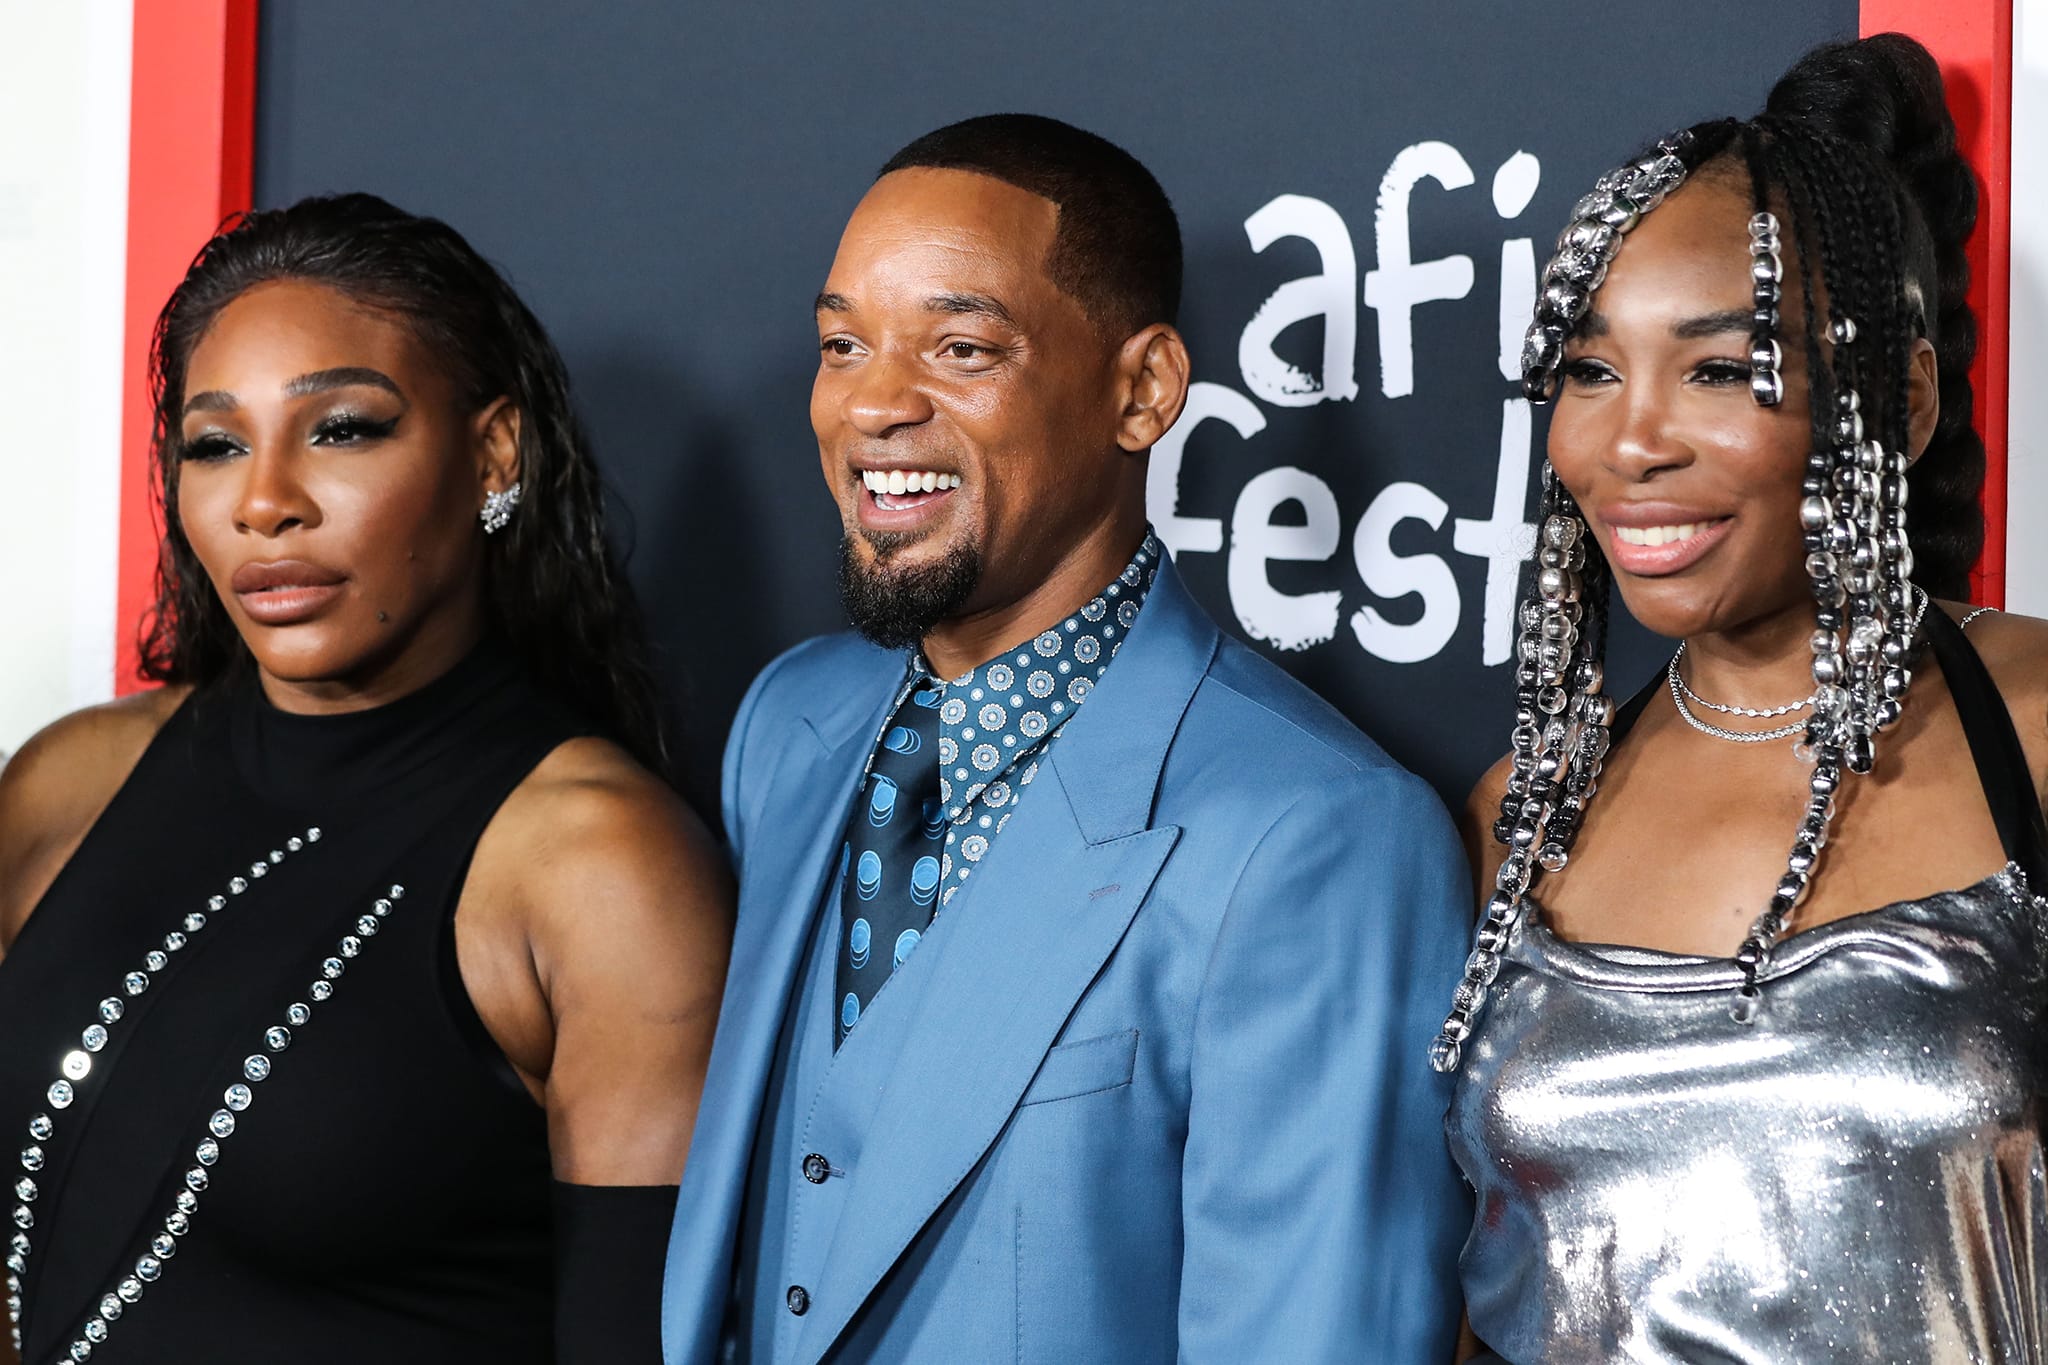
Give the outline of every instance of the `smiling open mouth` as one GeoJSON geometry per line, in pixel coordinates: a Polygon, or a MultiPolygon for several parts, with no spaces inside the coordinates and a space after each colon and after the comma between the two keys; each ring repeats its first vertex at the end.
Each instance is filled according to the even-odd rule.
{"type": "Polygon", "coordinates": [[[1718,523],[1719,519],[1711,521],[1701,521],[1662,526],[1632,527],[1620,526],[1614,527],[1614,534],[1622,543],[1634,546],[1654,547],[1688,541],[1718,523]]]}
{"type": "Polygon", "coordinates": [[[1610,559],[1614,567],[1630,574],[1654,577],[1680,572],[1699,562],[1725,537],[1734,520],[1723,516],[1664,524],[1611,527],[1610,559]]]}
{"type": "Polygon", "coordinates": [[[863,471],[862,480],[876,507],[884,511],[908,511],[938,501],[963,483],[960,475],[930,470],[899,470],[888,471],[872,470],[863,471]]]}

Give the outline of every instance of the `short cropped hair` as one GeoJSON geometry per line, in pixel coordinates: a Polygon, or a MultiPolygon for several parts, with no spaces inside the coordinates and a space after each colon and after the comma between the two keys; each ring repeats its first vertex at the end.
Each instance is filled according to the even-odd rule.
{"type": "Polygon", "coordinates": [[[1044,266],[1054,285],[1079,302],[1092,321],[1128,336],[1155,323],[1177,324],[1183,266],[1180,230],[1172,204],[1152,174],[1131,154],[1102,137],[1046,116],[1010,113],[979,116],[951,124],[916,139],[890,158],[876,178],[911,168],[954,169],[986,175],[1051,201],[1059,209],[1055,237],[1044,266]]]}

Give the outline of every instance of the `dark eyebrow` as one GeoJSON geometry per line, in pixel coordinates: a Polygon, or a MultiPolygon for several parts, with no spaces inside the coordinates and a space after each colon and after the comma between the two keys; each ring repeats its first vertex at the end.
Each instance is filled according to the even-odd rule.
{"type": "Polygon", "coordinates": [[[1678,340],[1695,340],[1718,336],[1733,332],[1746,333],[1752,330],[1754,325],[1753,314],[1748,310],[1732,309],[1685,319],[1672,326],[1672,334],[1678,340]]]}
{"type": "Polygon", "coordinates": [[[216,412],[231,411],[239,406],[238,401],[233,394],[225,391],[214,390],[201,392],[189,396],[182,411],[188,415],[195,412],[216,412]]]}
{"type": "Polygon", "coordinates": [[[296,377],[285,384],[283,391],[287,397],[299,397],[345,387],[368,386],[382,389],[403,400],[404,395],[396,383],[382,372],[366,367],[342,367],[313,372],[296,377]]]}
{"type": "Polygon", "coordinates": [[[842,295],[828,291],[818,293],[814,306],[814,312],[850,313],[852,309],[847,299],[842,295]]]}
{"type": "MultiPolygon", "coordinates": [[[[341,367],[301,375],[287,382],[282,390],[287,397],[297,397],[353,386],[368,386],[382,389],[403,400],[404,395],[395,382],[379,371],[364,367],[341,367]]],[[[230,391],[210,390],[191,395],[184,404],[183,413],[232,411],[239,407],[239,400],[230,391]]]]}
{"type": "Polygon", "coordinates": [[[1017,324],[1012,314],[999,300],[987,295],[964,293],[946,293],[933,296],[925,302],[926,311],[939,314],[979,316],[1003,326],[1015,328],[1017,324]]]}
{"type": "MultiPolygon", "coordinates": [[[[1732,309],[1685,319],[1673,325],[1672,334],[1678,340],[1695,340],[1735,333],[1746,333],[1754,328],[1753,314],[1748,310],[1732,309]]],[[[1600,312],[1589,312],[1580,323],[1572,335],[1583,338],[1596,338],[1608,335],[1610,328],[1608,320],[1600,312]]]]}

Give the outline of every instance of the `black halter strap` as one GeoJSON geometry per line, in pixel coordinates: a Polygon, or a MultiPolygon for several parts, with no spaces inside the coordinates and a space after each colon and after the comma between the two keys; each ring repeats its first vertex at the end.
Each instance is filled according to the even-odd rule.
{"type": "MultiPolygon", "coordinates": [[[[1937,607],[1931,607],[1925,618],[1929,646],[1948,683],[1996,829],[2007,858],[2024,872],[2036,893],[2048,894],[2048,829],[2024,751],[2006,705],[1983,662],[1959,625],[1937,607]]],[[[1618,710],[1610,731],[1612,743],[1618,743],[1665,684],[1662,669],[1618,710]]]]}
{"type": "Polygon", "coordinates": [[[1936,606],[1926,614],[1929,645],[1947,680],[2001,844],[2009,860],[2020,867],[2037,893],[2048,893],[2048,830],[2025,753],[2003,698],[1973,645],[1957,623],[1936,606]]]}
{"type": "Polygon", "coordinates": [[[1618,708],[1610,728],[1610,747],[1619,743],[1639,719],[1649,702],[1665,686],[1666,672],[1661,668],[1637,692],[1618,708]]]}

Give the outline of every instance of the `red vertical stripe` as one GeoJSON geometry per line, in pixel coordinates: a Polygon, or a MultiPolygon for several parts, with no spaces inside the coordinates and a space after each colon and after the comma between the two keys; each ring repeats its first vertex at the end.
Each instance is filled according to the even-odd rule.
{"type": "Polygon", "coordinates": [[[152,411],[148,387],[148,352],[156,315],[197,251],[227,215],[248,208],[251,195],[257,0],[134,0],[125,321],[115,687],[122,694],[139,688],[137,632],[153,596],[160,522],[149,469],[152,411]]]}
{"type": "Polygon", "coordinates": [[[1975,420],[1987,448],[1987,472],[1983,500],[1987,523],[1985,550],[1973,578],[1973,595],[1980,604],[2003,606],[2005,597],[2007,489],[2012,43],[2012,0],[1861,0],[1861,31],[1865,35],[1889,31],[1903,32],[1923,42],[1940,62],[1963,153],[1976,173],[1980,189],[1979,220],[1967,249],[1972,277],[1968,299],[1978,320],[1979,346],[1971,376],[1975,397],[1975,420]]]}

